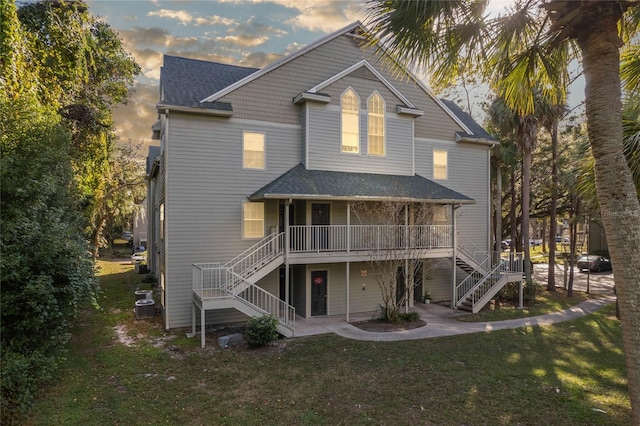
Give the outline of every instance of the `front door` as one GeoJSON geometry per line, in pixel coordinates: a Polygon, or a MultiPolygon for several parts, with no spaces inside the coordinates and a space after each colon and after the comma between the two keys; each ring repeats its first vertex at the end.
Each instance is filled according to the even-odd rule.
{"type": "Polygon", "coordinates": [[[312,225],[317,226],[313,228],[312,241],[312,250],[325,250],[329,248],[329,229],[328,225],[330,225],[330,204],[318,204],[314,203],[312,206],[312,225]]]}
{"type": "Polygon", "coordinates": [[[327,314],[327,270],[323,271],[311,271],[311,315],[314,316],[327,314]]]}

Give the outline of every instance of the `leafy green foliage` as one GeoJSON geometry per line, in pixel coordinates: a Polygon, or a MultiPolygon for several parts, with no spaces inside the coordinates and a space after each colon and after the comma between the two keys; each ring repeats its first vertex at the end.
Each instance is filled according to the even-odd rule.
{"type": "Polygon", "coordinates": [[[113,177],[111,171],[115,159],[120,158],[113,155],[116,138],[113,131],[112,110],[117,104],[126,103],[132,87],[134,77],[140,73],[140,68],[125,50],[116,31],[91,15],[84,1],[44,0],[25,4],[17,12],[29,57],[30,78],[38,83],[37,92],[42,104],[51,105],[62,118],[61,122],[71,133],[70,153],[77,185],[84,199],[84,214],[89,219],[87,233],[93,237],[97,234],[100,240],[102,231],[101,222],[95,216],[103,216],[105,207],[111,194],[109,186],[113,177]]]}
{"type": "MultiPolygon", "coordinates": [[[[513,304],[519,304],[519,283],[508,283],[498,294],[497,298],[502,302],[505,302],[513,304]]],[[[541,293],[542,288],[538,282],[530,280],[523,283],[523,302],[530,307],[535,301],[537,295],[541,293]]]]}
{"type": "Polygon", "coordinates": [[[400,322],[411,322],[418,321],[420,318],[418,312],[412,311],[410,312],[402,312],[398,314],[398,318],[400,322]]]}
{"type": "Polygon", "coordinates": [[[10,100],[0,94],[0,147],[3,160],[0,166],[0,207],[2,211],[0,248],[3,254],[0,261],[2,271],[0,299],[1,308],[2,378],[2,413],[4,421],[26,409],[31,401],[34,389],[49,377],[59,362],[62,349],[70,337],[68,333],[70,321],[77,315],[79,303],[92,296],[94,288],[92,260],[82,233],[84,222],[79,206],[70,163],[69,143],[70,135],[60,124],[56,114],[39,106],[33,96],[10,100]]]}
{"type": "Polygon", "coordinates": [[[278,339],[279,334],[278,334],[277,329],[278,319],[272,315],[266,315],[256,318],[251,318],[247,323],[246,330],[248,345],[253,348],[262,347],[278,339]]]}

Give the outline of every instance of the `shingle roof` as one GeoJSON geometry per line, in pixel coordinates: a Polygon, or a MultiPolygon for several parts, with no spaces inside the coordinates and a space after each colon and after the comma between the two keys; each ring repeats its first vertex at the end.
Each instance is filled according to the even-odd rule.
{"type": "Polygon", "coordinates": [[[455,204],[459,203],[468,204],[476,202],[472,199],[448,188],[418,175],[408,176],[311,170],[307,170],[303,164],[299,164],[250,196],[251,200],[292,198],[297,199],[322,199],[327,200],[348,199],[412,201],[429,201],[447,204],[455,204]]]}
{"type": "Polygon", "coordinates": [[[258,69],[192,59],[174,56],[164,55],[164,64],[161,71],[161,85],[164,95],[162,102],[169,105],[191,107],[196,106],[205,108],[222,109],[227,108],[227,104],[219,103],[200,104],[200,101],[214,93],[259,70],[258,69]]]}
{"type": "Polygon", "coordinates": [[[455,102],[448,100],[440,99],[452,113],[456,115],[473,133],[472,135],[463,133],[460,133],[461,136],[465,136],[470,138],[485,139],[492,141],[496,140],[488,133],[467,113],[462,110],[455,102]]]}
{"type": "Polygon", "coordinates": [[[154,161],[160,154],[160,146],[149,146],[148,153],[148,155],[146,159],[146,173],[149,174],[154,161]]]}

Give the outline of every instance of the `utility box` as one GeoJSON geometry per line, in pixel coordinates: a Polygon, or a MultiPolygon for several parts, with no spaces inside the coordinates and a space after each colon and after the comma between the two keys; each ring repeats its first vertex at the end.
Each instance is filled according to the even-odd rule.
{"type": "Polygon", "coordinates": [[[136,274],[144,274],[148,273],[147,265],[146,264],[136,263],[134,269],[136,274]]]}
{"type": "Polygon", "coordinates": [[[151,300],[153,299],[152,290],[137,290],[139,291],[135,291],[135,299],[136,301],[144,299],[151,300]]]}
{"type": "Polygon", "coordinates": [[[140,299],[135,302],[135,309],[136,319],[147,319],[155,317],[155,302],[152,300],[146,299],[140,299]]]}

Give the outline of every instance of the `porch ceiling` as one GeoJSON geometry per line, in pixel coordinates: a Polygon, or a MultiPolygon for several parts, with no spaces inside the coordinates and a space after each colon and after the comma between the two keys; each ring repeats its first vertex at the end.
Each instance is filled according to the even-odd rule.
{"type": "Polygon", "coordinates": [[[359,200],[382,201],[431,202],[441,204],[474,204],[475,200],[418,175],[410,176],[342,172],[313,170],[307,170],[303,164],[299,164],[251,195],[249,199],[253,201],[268,199],[302,199],[325,200],[359,200]]]}

